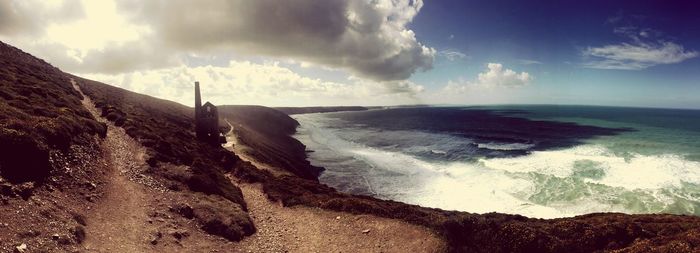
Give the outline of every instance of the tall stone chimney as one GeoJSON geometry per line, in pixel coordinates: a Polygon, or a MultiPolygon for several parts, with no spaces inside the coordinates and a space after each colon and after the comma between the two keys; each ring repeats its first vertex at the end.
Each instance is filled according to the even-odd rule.
{"type": "Polygon", "coordinates": [[[200,117],[200,110],[202,105],[201,101],[200,86],[198,81],[196,81],[195,84],[195,107],[194,105],[195,111],[195,120],[199,119],[200,117]]]}

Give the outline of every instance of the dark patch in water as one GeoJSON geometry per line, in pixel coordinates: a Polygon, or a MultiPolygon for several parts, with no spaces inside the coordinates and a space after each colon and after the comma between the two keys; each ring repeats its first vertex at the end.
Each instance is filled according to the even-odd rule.
{"type": "Polygon", "coordinates": [[[500,110],[449,108],[402,108],[356,112],[347,112],[334,114],[329,116],[347,121],[339,128],[352,127],[362,123],[368,127],[393,131],[421,131],[446,134],[470,139],[477,143],[520,144],[530,144],[529,148],[509,150],[492,149],[472,144],[467,147],[460,147],[461,151],[467,151],[471,155],[451,154],[456,151],[448,152],[447,156],[468,157],[509,157],[527,155],[532,151],[536,151],[568,148],[582,144],[584,140],[600,136],[610,136],[635,130],[631,128],[608,128],[575,124],[566,122],[534,120],[507,115],[523,114],[527,112],[516,110],[500,110]]]}

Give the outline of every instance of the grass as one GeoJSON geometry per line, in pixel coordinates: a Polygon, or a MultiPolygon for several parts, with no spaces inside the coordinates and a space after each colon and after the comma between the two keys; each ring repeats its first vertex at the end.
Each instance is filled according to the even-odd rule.
{"type": "Polygon", "coordinates": [[[16,183],[30,181],[41,182],[51,173],[50,152],[57,150],[65,151],[73,144],[81,145],[94,141],[90,138],[95,135],[105,135],[106,126],[96,121],[81,104],[82,96],[74,90],[69,78],[58,69],[45,62],[0,41],[0,111],[0,172],[6,180],[16,183]]]}

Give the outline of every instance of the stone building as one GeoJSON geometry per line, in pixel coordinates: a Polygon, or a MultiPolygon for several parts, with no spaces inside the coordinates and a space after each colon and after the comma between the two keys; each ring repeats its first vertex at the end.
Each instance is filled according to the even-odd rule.
{"type": "Polygon", "coordinates": [[[219,119],[217,107],[207,101],[203,106],[201,103],[201,95],[199,82],[195,82],[195,127],[196,137],[201,141],[213,144],[219,144],[227,142],[219,129],[219,119]]]}

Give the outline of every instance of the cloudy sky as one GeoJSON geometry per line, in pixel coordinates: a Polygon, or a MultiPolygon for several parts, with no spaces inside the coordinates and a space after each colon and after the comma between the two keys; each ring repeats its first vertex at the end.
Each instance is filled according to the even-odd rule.
{"type": "Polygon", "coordinates": [[[204,99],[217,104],[256,104],[272,106],[436,104],[576,104],[692,108],[700,107],[700,5],[691,1],[580,1],[364,0],[150,0],[2,0],[0,4],[0,39],[37,56],[68,72],[138,92],[191,105],[193,81],[201,81],[204,99]]]}

